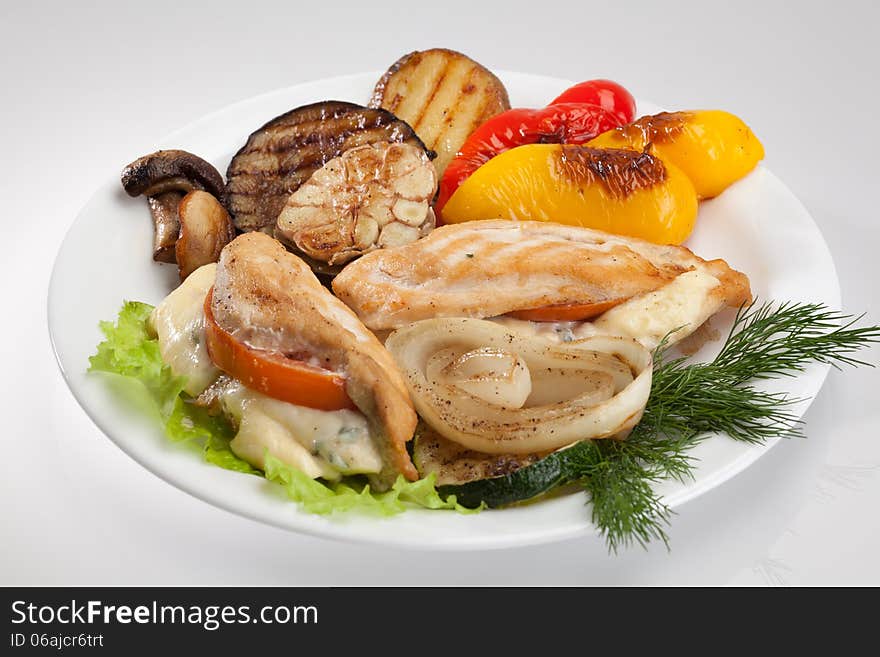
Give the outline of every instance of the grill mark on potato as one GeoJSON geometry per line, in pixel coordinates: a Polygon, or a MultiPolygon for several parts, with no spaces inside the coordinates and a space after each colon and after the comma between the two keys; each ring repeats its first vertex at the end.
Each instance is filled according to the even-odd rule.
{"type": "Polygon", "coordinates": [[[387,108],[394,113],[401,102],[403,98],[399,93],[395,93],[393,99],[389,104],[387,108]]]}
{"type": "MultiPolygon", "coordinates": [[[[438,74],[431,89],[430,93],[426,94],[425,100],[421,103],[418,110],[412,114],[415,118],[413,127],[418,133],[423,123],[430,106],[437,94],[448,78],[450,67],[450,62],[446,61],[441,69],[438,69],[438,74]]],[[[428,147],[433,149],[433,146],[428,147]]]]}
{"type": "Polygon", "coordinates": [[[377,83],[369,105],[385,107],[413,126],[425,143],[438,152],[435,167],[440,175],[473,129],[490,117],[510,107],[508,95],[499,79],[484,67],[458,52],[445,49],[433,49],[406,54],[392,65],[377,83]]]}
{"type": "Polygon", "coordinates": [[[393,88],[394,76],[402,67],[410,62],[414,58],[421,59],[422,53],[417,51],[406,54],[396,61],[385,73],[380,79],[375,88],[368,104],[369,107],[378,107],[382,106],[383,94],[387,91],[388,94],[394,93],[391,101],[385,104],[385,108],[398,115],[397,109],[405,99],[405,94],[401,94],[399,89],[393,88]]]}
{"type": "MultiPolygon", "coordinates": [[[[433,96],[437,87],[442,81],[446,73],[445,66],[436,68],[429,83],[424,82],[421,76],[416,74],[420,67],[429,68],[422,53],[412,53],[398,69],[400,73],[400,77],[392,77],[388,82],[388,92],[393,93],[396,101],[393,111],[396,115],[410,117],[410,124],[415,129],[414,123],[421,115],[425,106],[433,96]]],[[[387,109],[391,109],[392,105],[383,105],[387,109]]]]}
{"type": "MultiPolygon", "coordinates": [[[[443,119],[432,142],[436,145],[440,144],[448,131],[453,124],[457,115],[462,112],[461,110],[465,103],[463,102],[453,103],[443,110],[443,119]]],[[[460,92],[468,98],[472,96],[477,87],[472,81],[480,70],[475,66],[471,66],[465,79],[460,85],[460,92]],[[464,90],[471,89],[468,91],[464,90]]],[[[473,128],[469,128],[468,133],[472,132],[473,128]]]]}
{"type": "Polygon", "coordinates": [[[438,126],[442,126],[450,111],[454,114],[458,104],[456,100],[458,93],[460,71],[464,66],[469,68],[473,65],[465,60],[445,60],[444,64],[442,84],[437,86],[428,104],[423,109],[419,118],[420,125],[427,125],[427,133],[432,143],[437,144],[438,126]]]}
{"type": "Polygon", "coordinates": [[[494,115],[496,114],[489,106],[492,99],[490,95],[486,93],[479,94],[481,101],[477,111],[473,116],[481,118],[477,119],[473,119],[467,134],[465,135],[465,139],[483,123],[494,115]]]}
{"type": "Polygon", "coordinates": [[[463,95],[456,103],[452,104],[450,113],[451,117],[447,115],[444,120],[440,121],[441,129],[432,141],[436,146],[431,146],[441,154],[438,158],[437,166],[443,168],[453,159],[461,144],[465,142],[470,134],[489,117],[496,114],[488,109],[491,98],[484,86],[479,87],[479,79],[475,85],[472,78],[480,76],[478,67],[473,67],[469,72],[466,80],[462,82],[462,90],[467,87],[473,87],[474,91],[463,95]],[[469,117],[464,122],[460,117],[469,117]]]}
{"type": "Polygon", "coordinates": [[[443,146],[439,140],[440,131],[445,129],[444,120],[450,111],[460,111],[465,100],[461,96],[462,80],[476,67],[468,60],[457,59],[446,63],[444,81],[426,108],[418,118],[417,124],[426,127],[419,132],[419,128],[416,129],[431,149],[443,151],[443,146]]]}

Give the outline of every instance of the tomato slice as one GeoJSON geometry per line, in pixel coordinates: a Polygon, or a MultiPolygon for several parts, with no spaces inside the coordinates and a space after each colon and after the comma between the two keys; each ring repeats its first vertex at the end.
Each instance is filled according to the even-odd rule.
{"type": "Polygon", "coordinates": [[[562,103],[585,103],[597,105],[616,116],[622,126],[635,120],[636,106],[635,99],[624,87],[614,81],[603,79],[596,79],[582,82],[572,86],[551,102],[550,106],[562,103]]]}
{"type": "Polygon", "coordinates": [[[211,308],[213,288],[208,293],[204,305],[207,350],[211,359],[217,367],[240,382],[246,387],[278,400],[301,406],[322,410],[356,409],[345,389],[345,378],[338,374],[302,361],[247,346],[217,324],[211,308]]]}
{"type": "Polygon", "coordinates": [[[614,299],[607,301],[583,304],[562,304],[510,312],[508,315],[517,319],[540,322],[577,321],[591,319],[620,304],[627,299],[614,299]]]}

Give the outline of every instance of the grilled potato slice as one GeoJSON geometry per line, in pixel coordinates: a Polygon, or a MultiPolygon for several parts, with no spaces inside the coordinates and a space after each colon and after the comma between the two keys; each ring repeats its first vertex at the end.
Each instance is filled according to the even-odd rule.
{"type": "Polygon", "coordinates": [[[325,101],[294,109],[270,121],[250,135],[246,143],[232,159],[228,168],[226,189],[227,207],[237,228],[243,231],[258,230],[272,234],[278,216],[284,207],[288,197],[328,161],[355,147],[379,142],[408,143],[426,151],[429,156],[433,156],[409,125],[386,110],[339,101],[325,101]]]}
{"type": "Polygon", "coordinates": [[[445,49],[431,49],[406,54],[390,67],[377,84],[370,102],[370,107],[380,107],[390,111],[410,125],[429,148],[438,152],[434,163],[439,176],[473,130],[491,117],[510,108],[507,91],[499,79],[487,69],[461,53],[445,49]]]}

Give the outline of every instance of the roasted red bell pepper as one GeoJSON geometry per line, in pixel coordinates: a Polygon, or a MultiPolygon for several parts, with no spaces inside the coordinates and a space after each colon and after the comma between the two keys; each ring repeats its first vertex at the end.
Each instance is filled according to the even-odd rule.
{"type": "Polygon", "coordinates": [[[478,168],[497,155],[517,146],[536,143],[552,143],[581,144],[608,130],[623,125],[615,115],[598,106],[578,103],[565,103],[538,109],[512,109],[492,117],[473,132],[447,167],[441,180],[435,211],[439,214],[445,204],[458,187],[478,168]]]}
{"type": "Polygon", "coordinates": [[[544,109],[512,109],[492,117],[473,132],[447,167],[441,180],[435,210],[440,220],[443,206],[457,189],[475,170],[500,153],[518,146],[536,143],[581,144],[608,130],[630,123],[635,117],[635,100],[623,87],[609,80],[590,80],[571,87],[544,109]]]}
{"type": "Polygon", "coordinates": [[[617,116],[623,126],[635,120],[636,108],[635,99],[624,87],[610,80],[598,79],[582,82],[571,87],[551,102],[550,105],[577,102],[597,105],[617,116]]]}

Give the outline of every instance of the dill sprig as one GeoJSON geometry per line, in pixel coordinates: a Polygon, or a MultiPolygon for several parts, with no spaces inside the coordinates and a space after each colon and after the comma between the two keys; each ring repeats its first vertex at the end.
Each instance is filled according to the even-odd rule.
{"type": "Polygon", "coordinates": [[[615,553],[621,545],[628,545],[634,541],[644,546],[653,540],[662,540],[668,547],[668,540],[664,527],[668,524],[670,511],[653,491],[652,484],[663,478],[664,468],[653,467],[652,463],[678,459],[679,451],[661,448],[657,451],[646,452],[624,441],[600,441],[595,443],[598,453],[598,458],[582,481],[592,507],[592,519],[603,534],[610,550],[615,553]]]}
{"type": "Polygon", "coordinates": [[[835,366],[874,365],[855,358],[855,354],[870,344],[880,342],[880,326],[855,327],[864,315],[856,317],[833,311],[821,304],[763,302],[741,308],[718,356],[709,363],[688,363],[686,358],[668,358],[666,339],[656,349],[651,393],[643,417],[625,441],[594,441],[580,466],[581,482],[592,503],[592,520],[604,536],[611,552],[635,542],[644,546],[652,540],[668,541],[665,530],[671,512],[652,489],[652,484],[667,477],[682,481],[691,480],[696,463],[687,452],[713,434],[723,433],[736,440],[760,445],[771,438],[801,434],[801,423],[789,407],[799,401],[784,394],[759,391],[748,382],[797,374],[814,362],[835,366]]]}
{"type": "Polygon", "coordinates": [[[808,364],[814,362],[829,364],[840,370],[842,365],[873,365],[852,356],[869,344],[880,342],[880,330],[879,326],[854,327],[865,315],[853,316],[833,311],[821,304],[800,304],[786,301],[774,307],[772,303],[752,304],[739,312],[724,346],[712,364],[724,372],[726,376],[741,383],[751,379],[765,379],[783,376],[791,376],[803,371],[808,364]]]}

